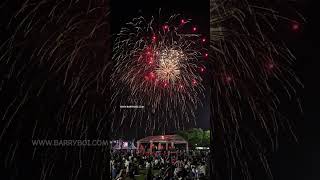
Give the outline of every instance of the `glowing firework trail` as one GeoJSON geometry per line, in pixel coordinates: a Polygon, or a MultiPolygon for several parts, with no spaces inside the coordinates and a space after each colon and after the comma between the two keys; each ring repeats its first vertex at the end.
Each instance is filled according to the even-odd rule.
{"type": "Polygon", "coordinates": [[[217,164],[211,167],[218,167],[211,172],[218,172],[219,168],[227,170],[226,176],[233,176],[233,172],[237,167],[241,167],[243,178],[248,179],[258,179],[258,177],[253,178],[250,169],[250,160],[255,159],[261,162],[262,166],[266,171],[270,177],[272,177],[266,156],[270,149],[275,149],[279,146],[277,137],[282,124],[289,124],[282,127],[291,129],[290,125],[283,117],[278,109],[279,104],[284,93],[291,99],[296,92],[294,87],[301,84],[291,69],[291,65],[294,61],[294,57],[288,49],[284,46],[282,42],[274,38],[276,29],[275,24],[280,21],[284,20],[291,23],[295,22],[281,16],[274,11],[263,7],[259,7],[246,1],[229,0],[229,1],[211,0],[210,25],[210,73],[212,78],[211,87],[211,98],[212,121],[214,153],[221,158],[226,158],[223,163],[228,162],[226,167],[221,167],[221,164],[217,164]]]}
{"type": "MultiPolygon", "coordinates": [[[[127,23],[116,36],[113,52],[114,70],[111,76],[112,88],[114,92],[112,100],[112,113],[117,114],[120,105],[143,105],[147,108],[143,110],[121,110],[122,121],[118,124],[129,121],[133,124],[142,124],[141,119],[145,119],[148,129],[154,131],[156,126],[158,129],[170,126],[174,123],[175,128],[183,128],[184,124],[195,120],[195,111],[200,103],[200,99],[203,95],[202,74],[204,70],[203,62],[205,58],[204,54],[207,53],[205,47],[205,38],[201,36],[191,24],[190,20],[183,19],[178,15],[172,15],[165,23],[159,23],[166,20],[152,18],[148,20],[143,17],[134,18],[131,22],[127,23]]],[[[118,117],[113,118],[118,120],[118,117]]]]}
{"type": "MultiPolygon", "coordinates": [[[[1,104],[0,111],[1,115],[0,144],[2,148],[0,154],[1,158],[5,157],[5,169],[12,174],[9,178],[24,176],[15,172],[28,171],[19,157],[33,157],[29,161],[41,168],[38,179],[45,179],[58,174],[64,174],[63,179],[76,179],[81,175],[88,175],[88,179],[104,179],[105,165],[110,163],[103,162],[99,150],[90,151],[86,148],[77,148],[77,150],[45,149],[33,147],[24,143],[32,139],[58,138],[65,137],[73,139],[93,137],[98,139],[108,133],[108,124],[107,113],[121,114],[121,118],[113,117],[114,128],[119,124],[130,122],[155,131],[157,125],[167,126],[174,124],[178,128],[193,120],[199,100],[203,95],[203,88],[201,74],[208,68],[212,78],[211,89],[214,137],[216,137],[214,152],[219,152],[219,148],[229,164],[227,168],[231,175],[234,167],[242,167],[244,177],[251,179],[248,159],[258,159],[263,163],[263,167],[269,172],[266,154],[268,145],[262,140],[265,136],[271,140],[269,144],[276,148],[278,143],[277,138],[281,125],[286,123],[277,108],[281,99],[273,84],[280,84],[291,98],[295,92],[294,87],[297,81],[290,67],[294,58],[288,49],[270,35],[275,29],[274,22],[289,19],[279,16],[275,11],[253,5],[246,1],[232,0],[225,1],[211,0],[210,67],[205,68],[201,63],[203,58],[207,58],[209,54],[200,44],[206,42],[197,32],[197,27],[187,26],[190,22],[177,16],[173,16],[163,23],[154,19],[136,18],[125,26],[118,35],[114,48],[114,64],[107,66],[102,55],[109,50],[104,46],[108,38],[103,30],[107,24],[104,18],[108,15],[104,1],[70,1],[49,0],[16,2],[7,0],[0,8],[7,9],[7,5],[13,2],[21,5],[12,16],[3,33],[11,37],[5,40],[1,39],[0,52],[1,83],[0,88],[1,104]],[[112,89],[112,110],[108,111],[106,89],[111,85],[112,89]],[[144,109],[119,110],[121,105],[144,105],[144,109]],[[109,67],[113,67],[111,83],[107,83],[109,67]],[[57,157],[63,157],[63,166],[59,166],[57,157]],[[244,109],[249,110],[251,116],[245,116],[244,109]],[[20,138],[30,136],[25,139],[20,138]]],[[[293,30],[298,32],[299,24],[295,20],[293,30]]]]}
{"type": "Polygon", "coordinates": [[[89,179],[104,179],[105,174],[103,170],[105,165],[101,166],[104,154],[102,153],[107,147],[90,150],[85,147],[74,149],[39,148],[31,145],[31,139],[82,139],[86,138],[105,139],[108,132],[108,122],[106,118],[107,109],[105,105],[107,101],[104,89],[107,84],[105,80],[101,77],[108,58],[103,56],[109,51],[107,46],[108,42],[108,10],[107,1],[96,1],[92,0],[76,1],[43,0],[37,1],[32,0],[18,1],[10,0],[0,4],[1,13],[12,9],[10,19],[1,28],[2,33],[7,39],[1,39],[0,50],[0,97],[1,101],[0,112],[1,116],[0,131],[0,144],[2,148],[0,154],[1,159],[6,156],[4,169],[10,172],[9,177],[22,178],[29,178],[21,171],[32,172],[31,168],[37,169],[33,179],[46,179],[53,176],[64,179],[78,179],[80,173],[89,179]],[[59,165],[59,158],[66,160],[59,165]],[[20,157],[27,157],[22,161],[20,157]],[[33,166],[26,165],[26,161],[33,166]],[[82,164],[87,164],[84,168],[82,164]]]}

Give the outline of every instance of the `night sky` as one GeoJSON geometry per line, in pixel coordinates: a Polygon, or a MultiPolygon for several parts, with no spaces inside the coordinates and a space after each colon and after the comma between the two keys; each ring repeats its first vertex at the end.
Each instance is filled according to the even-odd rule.
{"type": "MultiPolygon", "coordinates": [[[[319,77],[316,62],[319,58],[319,54],[320,48],[317,22],[319,22],[317,18],[317,7],[316,3],[307,0],[285,1],[276,0],[272,1],[276,9],[280,11],[283,15],[300,19],[296,12],[301,13],[306,20],[306,22],[300,24],[297,30],[294,24],[286,23],[282,24],[280,30],[279,35],[287,44],[297,58],[294,69],[305,86],[303,89],[298,89],[297,95],[301,96],[302,101],[303,115],[297,113],[298,109],[290,102],[283,101],[280,106],[281,111],[293,122],[293,128],[298,139],[297,143],[288,131],[280,134],[280,146],[278,151],[271,156],[271,166],[276,180],[282,180],[286,179],[301,180],[301,179],[312,180],[320,179],[319,173],[320,167],[319,148],[319,135],[315,132],[319,131],[318,121],[319,119],[319,109],[317,103],[319,95],[318,82],[317,77],[319,77]]],[[[208,9],[209,1],[144,1],[140,0],[134,1],[117,0],[113,2],[113,32],[116,32],[121,24],[131,18],[130,16],[136,16],[137,12],[145,14],[152,14],[160,7],[167,11],[176,11],[190,14],[200,25],[207,26],[207,19],[203,9],[208,9]]],[[[199,127],[207,128],[209,123],[209,98],[205,101],[205,106],[199,110],[198,122],[199,127]]]]}
{"type": "MultiPolygon", "coordinates": [[[[319,119],[319,110],[318,106],[319,98],[319,86],[318,82],[319,72],[317,62],[319,59],[319,52],[320,48],[319,44],[319,40],[318,10],[315,1],[299,0],[294,3],[291,3],[292,7],[303,15],[306,20],[305,24],[301,25],[298,31],[295,31],[292,26],[288,25],[281,34],[284,40],[295,55],[297,59],[294,68],[298,76],[302,81],[305,87],[297,92],[302,98],[302,103],[303,113],[302,117],[297,118],[294,112],[290,111],[291,104],[285,102],[280,106],[287,111],[286,115],[291,119],[294,119],[294,128],[299,142],[295,142],[290,136],[283,134],[280,139],[280,146],[278,151],[272,155],[271,167],[274,173],[274,179],[279,180],[286,179],[299,180],[303,179],[308,180],[315,180],[320,178],[320,168],[319,161],[320,163],[319,119]]],[[[289,14],[292,14],[292,8],[282,4],[282,12],[289,14]]]]}
{"type": "MultiPolygon", "coordinates": [[[[293,137],[284,132],[280,136],[280,146],[278,151],[271,156],[271,166],[276,180],[282,180],[286,179],[299,180],[303,179],[310,180],[316,180],[320,179],[319,173],[320,167],[319,148],[319,135],[316,134],[319,130],[318,122],[319,118],[319,109],[317,103],[319,95],[318,82],[317,77],[319,77],[316,62],[319,58],[319,52],[320,48],[317,22],[319,22],[317,18],[317,7],[316,3],[307,0],[287,1],[272,1],[281,14],[300,19],[295,12],[301,13],[306,20],[306,23],[299,24],[299,28],[296,30],[293,24],[282,24],[281,30],[278,34],[287,44],[297,58],[294,68],[298,76],[306,86],[302,89],[298,89],[297,94],[302,97],[303,116],[295,111],[300,111],[291,103],[285,101],[281,103],[280,108],[288,118],[294,121],[293,128],[298,139],[297,143],[293,137]]],[[[206,25],[207,18],[201,17],[204,13],[203,9],[207,9],[209,1],[141,1],[130,1],[118,0],[113,2],[112,7],[114,8],[113,13],[113,32],[118,30],[120,24],[129,19],[131,15],[135,16],[138,12],[146,14],[151,14],[160,7],[166,10],[180,10],[185,13],[191,14],[193,19],[197,19],[199,23],[206,25]],[[125,8],[127,6],[131,7],[129,9],[125,8]]],[[[209,121],[209,111],[208,102],[206,102],[204,107],[199,110],[198,122],[200,127],[204,128],[208,127],[209,121]]]]}
{"type": "MultiPolygon", "coordinates": [[[[135,17],[141,16],[147,17],[156,16],[160,10],[162,15],[169,14],[181,14],[183,17],[192,19],[192,24],[197,26],[199,33],[209,38],[209,1],[205,0],[197,2],[196,4],[190,1],[146,1],[142,0],[134,1],[122,0],[116,1],[111,1],[111,31],[113,35],[117,34],[122,26],[126,23],[131,21],[135,17]]],[[[209,94],[208,79],[204,78],[204,82],[206,90],[204,91],[206,97],[201,99],[203,106],[198,108],[196,112],[196,125],[192,124],[186,128],[201,128],[207,130],[210,128],[209,123],[210,123],[209,118],[210,114],[209,105],[210,101],[209,94]]],[[[126,138],[140,138],[145,136],[146,134],[139,131],[139,128],[132,128],[123,126],[122,130],[123,130],[122,136],[126,138]]],[[[175,133],[177,130],[171,126],[171,130],[168,130],[167,133],[175,133]]]]}
{"type": "Polygon", "coordinates": [[[299,92],[302,98],[303,117],[298,119],[295,124],[298,140],[298,144],[284,136],[281,140],[280,148],[278,152],[274,154],[272,164],[275,175],[275,179],[292,179],[297,180],[301,179],[312,180],[320,179],[319,168],[320,157],[319,134],[319,110],[318,106],[319,98],[319,86],[317,78],[319,75],[318,65],[320,47],[318,42],[319,40],[318,10],[315,1],[299,1],[294,7],[303,14],[307,21],[298,32],[289,32],[283,36],[297,58],[297,63],[295,69],[305,86],[305,88],[299,92]]]}
{"type": "MultiPolygon", "coordinates": [[[[280,146],[277,152],[270,155],[271,165],[275,180],[320,180],[320,164],[319,107],[319,68],[317,61],[319,61],[320,44],[319,27],[319,6],[310,0],[300,0],[292,1],[272,0],[277,5],[276,9],[280,10],[282,14],[298,18],[295,12],[296,10],[303,15],[306,20],[306,22],[299,25],[297,30],[290,24],[283,24],[279,34],[287,44],[297,58],[294,69],[298,76],[302,81],[305,87],[298,90],[297,94],[301,96],[302,102],[303,115],[296,112],[298,110],[295,105],[285,101],[281,103],[280,108],[287,117],[294,122],[293,126],[298,142],[286,132],[280,134],[280,146]]],[[[209,0],[203,0],[187,1],[181,0],[113,0],[111,4],[111,32],[114,33],[118,32],[122,24],[141,14],[147,15],[154,14],[160,7],[165,12],[180,12],[196,21],[202,29],[203,33],[207,33],[209,14],[209,0]]],[[[56,126],[55,122],[50,121],[50,117],[57,113],[53,110],[60,105],[64,97],[60,94],[56,94],[54,89],[59,89],[59,91],[63,91],[59,85],[61,79],[58,78],[51,81],[44,99],[36,100],[18,117],[26,118],[23,123],[14,125],[15,127],[10,132],[11,137],[6,139],[0,145],[8,145],[12,139],[16,138],[23,141],[27,141],[29,136],[32,132],[33,124],[32,118],[44,119],[39,126],[43,126],[44,131],[50,129],[50,133],[54,134],[56,129],[50,127],[56,126]]],[[[33,150],[29,145],[21,145],[22,149],[16,153],[22,157],[15,160],[20,166],[16,165],[15,169],[9,171],[13,174],[21,172],[19,177],[38,177],[29,174],[34,171],[35,172],[40,171],[40,159],[29,164],[33,150]],[[34,166],[33,170],[30,166],[34,166]]],[[[209,126],[210,112],[209,108],[210,98],[203,99],[204,107],[198,110],[198,126],[207,130],[209,126]]],[[[1,113],[6,109],[2,106],[10,105],[10,101],[4,98],[14,96],[20,92],[15,87],[20,86],[18,81],[13,81],[10,85],[11,89],[1,96],[1,113]]],[[[2,22],[7,23],[11,9],[6,7],[1,13],[2,22]]],[[[46,66],[42,70],[36,69],[36,76],[40,79],[46,78],[46,66]]],[[[1,77],[0,84],[6,77],[7,67],[1,63],[0,72],[1,77]]],[[[1,24],[1,40],[5,39],[9,33],[4,24],[1,24]]],[[[0,162],[7,157],[5,155],[11,147],[8,146],[0,151],[0,162]]],[[[61,166],[60,173],[64,174],[64,168],[71,167],[72,159],[69,164],[61,166]]],[[[63,157],[63,152],[61,156],[60,164],[64,164],[63,157]]],[[[130,131],[131,136],[135,135],[137,131],[130,131]]],[[[206,95],[209,95],[209,89],[206,89],[206,95]]],[[[0,169],[0,180],[1,174],[4,169],[0,169]]],[[[1,129],[4,122],[0,122],[1,129]]],[[[88,163],[92,158],[88,156],[88,163]]],[[[24,97],[16,96],[20,98],[24,97]]]]}

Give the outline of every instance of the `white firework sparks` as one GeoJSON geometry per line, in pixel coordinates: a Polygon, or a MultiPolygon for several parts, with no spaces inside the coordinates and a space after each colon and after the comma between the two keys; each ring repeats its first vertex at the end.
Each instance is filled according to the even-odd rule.
{"type": "Polygon", "coordinates": [[[170,50],[163,50],[160,54],[158,62],[158,66],[155,71],[156,71],[156,75],[158,76],[160,80],[172,83],[174,84],[175,82],[176,81],[181,78],[180,75],[180,67],[185,57],[184,53],[181,51],[176,50],[172,49],[168,49],[170,50]]]}
{"type": "Polygon", "coordinates": [[[114,70],[111,80],[112,84],[111,88],[115,90],[113,96],[113,112],[117,111],[117,104],[143,105],[147,108],[143,111],[121,111],[121,115],[122,119],[121,124],[127,120],[131,121],[131,124],[141,123],[141,119],[145,119],[145,124],[153,131],[156,126],[163,128],[174,124],[175,128],[183,128],[184,124],[190,122],[195,123],[195,111],[200,103],[200,99],[203,95],[202,74],[204,69],[202,63],[206,53],[204,38],[194,28],[185,26],[190,20],[181,19],[179,15],[175,15],[170,17],[168,21],[162,24],[157,23],[154,17],[149,21],[142,17],[136,18],[125,26],[121,30],[116,39],[114,49],[114,70]]]}

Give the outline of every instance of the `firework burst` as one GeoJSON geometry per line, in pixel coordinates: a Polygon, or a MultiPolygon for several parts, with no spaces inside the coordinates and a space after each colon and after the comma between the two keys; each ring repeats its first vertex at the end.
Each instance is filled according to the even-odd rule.
{"type": "Polygon", "coordinates": [[[160,23],[154,18],[148,21],[143,17],[135,18],[124,26],[118,34],[115,41],[113,58],[114,64],[114,70],[111,77],[112,87],[114,89],[113,104],[113,112],[117,111],[120,105],[143,105],[145,109],[132,111],[122,110],[121,115],[123,117],[120,124],[129,120],[131,124],[136,123],[141,123],[140,119],[145,117],[149,128],[153,131],[155,127],[160,127],[164,128],[168,126],[170,121],[175,124],[175,128],[183,128],[183,123],[194,122],[195,116],[194,112],[199,104],[201,104],[200,99],[203,95],[202,74],[204,70],[203,62],[206,51],[205,44],[205,38],[192,27],[190,20],[183,19],[178,15],[172,15],[165,23],[160,23]],[[132,113],[128,117],[126,113],[132,113]],[[151,117],[151,113],[156,115],[151,117]],[[125,117],[130,118],[125,121],[125,117]]]}
{"type": "Polygon", "coordinates": [[[244,179],[254,179],[252,170],[250,171],[253,159],[260,163],[271,179],[272,175],[267,159],[268,153],[278,148],[278,134],[281,128],[292,132],[291,125],[284,117],[279,109],[280,101],[285,99],[284,96],[288,96],[291,101],[296,93],[295,87],[301,87],[301,83],[295,75],[291,68],[295,59],[290,51],[279,38],[276,38],[277,25],[281,22],[285,22],[291,24],[296,22],[280,15],[276,11],[250,3],[250,1],[241,1],[233,0],[227,1],[211,0],[210,23],[210,54],[211,94],[212,126],[213,134],[214,154],[219,157],[226,166],[221,167],[221,163],[213,158],[213,164],[216,169],[211,172],[227,172],[222,176],[233,176],[236,169],[241,169],[241,174],[244,179]]]}
{"type": "Polygon", "coordinates": [[[32,146],[32,139],[85,139],[90,138],[101,139],[100,134],[105,139],[109,132],[108,121],[104,120],[107,112],[105,106],[106,102],[97,99],[108,99],[96,97],[105,97],[103,89],[107,84],[101,74],[108,58],[103,55],[109,52],[107,44],[109,29],[107,18],[109,13],[107,1],[96,1],[92,0],[76,1],[43,0],[37,1],[32,0],[14,1],[9,1],[1,2],[0,9],[3,16],[8,18],[1,22],[2,35],[0,44],[0,95],[1,103],[0,110],[1,118],[0,129],[1,161],[7,161],[0,166],[8,172],[4,179],[14,178],[19,179],[29,177],[35,179],[61,178],[66,179],[77,179],[81,176],[90,179],[104,179],[108,177],[104,172],[105,162],[92,161],[95,159],[103,159],[105,153],[98,153],[108,150],[107,146],[92,151],[85,147],[71,149],[32,146]],[[34,171],[31,169],[38,169],[35,173],[23,173],[34,171]],[[59,163],[60,157],[66,161],[59,163]],[[26,161],[33,166],[26,165],[26,161]],[[85,168],[82,164],[87,164],[85,168]]]}

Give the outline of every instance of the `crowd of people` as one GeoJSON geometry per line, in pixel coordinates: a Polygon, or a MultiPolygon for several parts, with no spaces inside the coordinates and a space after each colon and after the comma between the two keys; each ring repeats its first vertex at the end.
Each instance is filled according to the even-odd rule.
{"type": "Polygon", "coordinates": [[[145,153],[141,154],[135,152],[119,151],[113,151],[110,163],[111,173],[112,179],[117,180],[123,180],[127,179],[132,180],[139,176],[143,175],[144,179],[151,180],[187,180],[196,179],[194,180],[208,179],[208,161],[207,163],[208,152],[196,151],[189,151],[188,153],[184,151],[166,152],[145,153]]]}

